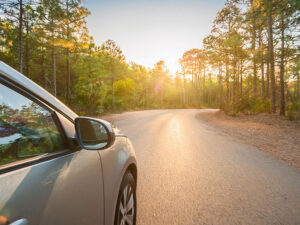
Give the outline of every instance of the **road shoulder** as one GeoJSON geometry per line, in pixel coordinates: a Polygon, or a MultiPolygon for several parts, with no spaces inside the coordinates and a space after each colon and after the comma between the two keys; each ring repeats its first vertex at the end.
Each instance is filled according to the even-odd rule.
{"type": "Polygon", "coordinates": [[[288,121],[276,115],[263,114],[252,116],[239,115],[235,117],[227,116],[222,112],[205,111],[197,114],[196,118],[209,125],[219,130],[224,137],[243,143],[255,146],[261,150],[279,159],[284,161],[300,170],[300,123],[288,121]]]}

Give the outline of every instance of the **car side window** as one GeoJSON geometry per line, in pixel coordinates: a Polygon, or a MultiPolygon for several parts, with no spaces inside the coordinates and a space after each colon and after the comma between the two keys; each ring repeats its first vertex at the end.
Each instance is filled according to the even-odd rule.
{"type": "Polygon", "coordinates": [[[55,123],[51,112],[28,98],[7,87],[0,83],[0,166],[9,163],[35,156],[37,156],[42,154],[56,152],[65,148],[61,135],[55,123]]]}

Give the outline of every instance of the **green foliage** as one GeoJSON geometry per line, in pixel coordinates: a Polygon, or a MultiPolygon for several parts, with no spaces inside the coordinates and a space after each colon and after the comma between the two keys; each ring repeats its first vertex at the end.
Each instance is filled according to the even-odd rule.
{"type": "MultiPolygon", "coordinates": [[[[285,53],[285,76],[286,91],[289,95],[287,101],[289,118],[296,118],[300,101],[299,84],[300,76],[299,71],[300,65],[299,48],[295,28],[299,26],[299,3],[295,0],[273,0],[272,5],[270,0],[240,1],[227,0],[223,9],[218,12],[213,23],[211,34],[203,39],[203,49],[193,48],[185,52],[180,60],[181,70],[175,74],[171,74],[163,60],[159,60],[153,67],[148,69],[134,63],[127,63],[121,49],[113,40],[108,40],[97,47],[90,35],[86,25],[86,18],[90,13],[83,5],[81,0],[36,0],[34,4],[24,3],[23,30],[23,69],[25,75],[56,95],[80,114],[98,114],[124,110],[158,108],[219,107],[231,114],[235,114],[240,111],[250,113],[270,112],[270,94],[271,86],[270,77],[267,81],[267,62],[269,65],[267,14],[272,11],[274,35],[275,62],[279,61],[281,50],[279,20],[282,11],[284,11],[286,28],[285,53]],[[264,77],[262,77],[261,67],[264,71],[264,77]]],[[[19,68],[20,55],[19,36],[20,29],[18,18],[20,14],[17,0],[10,0],[12,4],[0,5],[0,11],[3,15],[0,19],[0,59],[15,68],[19,68]]],[[[275,82],[276,96],[280,96],[279,84],[275,82]]],[[[275,66],[275,75],[279,76],[279,70],[275,66]]]]}
{"type": "Polygon", "coordinates": [[[265,112],[270,112],[271,110],[271,105],[270,100],[265,100],[260,98],[256,98],[250,97],[252,98],[245,99],[241,99],[239,106],[239,111],[241,111],[248,114],[251,113],[255,114],[265,112]]]}
{"type": "Polygon", "coordinates": [[[135,85],[132,79],[128,78],[124,79],[126,80],[118,80],[118,81],[114,83],[115,94],[118,99],[119,107],[120,109],[124,109],[125,106],[128,109],[130,109],[133,104],[135,91],[135,85]],[[126,103],[126,106],[123,104],[126,103]]]}
{"type": "Polygon", "coordinates": [[[300,102],[295,101],[294,97],[292,100],[292,101],[288,107],[286,118],[289,120],[293,121],[294,120],[300,120],[300,102]]]}

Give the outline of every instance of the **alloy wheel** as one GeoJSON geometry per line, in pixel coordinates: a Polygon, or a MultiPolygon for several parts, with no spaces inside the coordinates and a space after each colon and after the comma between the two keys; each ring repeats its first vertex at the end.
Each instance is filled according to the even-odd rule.
{"type": "Polygon", "coordinates": [[[123,190],[122,195],[120,200],[118,216],[118,224],[121,225],[133,225],[134,218],[135,214],[135,201],[134,196],[133,189],[130,184],[127,184],[123,190]]]}

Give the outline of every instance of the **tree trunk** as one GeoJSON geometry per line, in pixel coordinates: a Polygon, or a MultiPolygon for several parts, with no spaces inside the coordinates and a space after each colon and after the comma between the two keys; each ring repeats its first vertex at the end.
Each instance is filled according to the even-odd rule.
{"type": "Polygon", "coordinates": [[[233,83],[233,112],[236,112],[236,101],[237,95],[236,91],[237,83],[237,65],[235,57],[234,56],[233,69],[233,80],[234,78],[233,83]]]}
{"type": "Polygon", "coordinates": [[[44,79],[44,87],[47,87],[48,83],[47,82],[46,72],[45,65],[45,61],[44,54],[42,54],[41,64],[42,70],[42,75],[44,79]]]}
{"type": "MultiPolygon", "coordinates": [[[[71,95],[71,79],[70,64],[70,60],[69,58],[70,52],[67,46],[66,53],[66,57],[67,73],[67,102],[70,103],[71,95]]],[[[70,25],[68,21],[67,24],[67,40],[70,41],[70,25]]],[[[67,17],[69,20],[69,1],[67,0],[66,4],[67,8],[67,17]]]]}
{"type": "Polygon", "coordinates": [[[204,102],[208,101],[207,100],[206,85],[205,86],[206,78],[206,68],[204,64],[203,69],[203,88],[202,86],[203,92],[204,102]]]}
{"type": "Polygon", "coordinates": [[[112,109],[114,110],[115,101],[114,100],[114,75],[112,75],[112,109]]]}
{"type": "Polygon", "coordinates": [[[275,113],[276,111],[276,87],[275,80],[274,55],[273,36],[273,30],[272,25],[273,27],[272,12],[272,7],[273,5],[272,0],[270,0],[268,1],[269,5],[267,10],[267,14],[268,32],[268,42],[269,54],[270,70],[271,88],[271,97],[272,113],[275,113]]]}
{"type": "Polygon", "coordinates": [[[25,73],[28,78],[29,76],[29,50],[30,52],[29,47],[29,21],[27,21],[26,26],[26,41],[25,45],[26,53],[25,55],[26,59],[26,71],[25,73]]]}
{"type": "Polygon", "coordinates": [[[236,85],[237,93],[237,104],[240,98],[240,84],[241,68],[240,69],[241,65],[240,66],[239,61],[238,58],[236,62],[237,66],[237,81],[236,85]]]}
{"type": "MultiPolygon", "coordinates": [[[[195,98],[194,93],[195,95],[194,81],[194,67],[192,64],[192,104],[196,103],[195,102],[195,98]]],[[[161,103],[163,101],[160,101],[160,105],[161,103]]]]}
{"type": "Polygon", "coordinates": [[[266,63],[267,65],[267,70],[266,74],[267,78],[266,83],[266,94],[267,98],[270,98],[270,86],[269,88],[270,84],[270,66],[269,61],[268,59],[266,63]]]}
{"type": "Polygon", "coordinates": [[[242,88],[243,82],[243,62],[241,59],[240,68],[240,96],[242,99],[243,95],[243,86],[242,88]]]}
{"type": "Polygon", "coordinates": [[[19,0],[19,69],[20,73],[23,73],[23,4],[22,0],[19,0]]]}
{"type": "MultiPolygon", "coordinates": [[[[252,14],[252,48],[251,46],[252,50],[253,57],[252,55],[253,71],[253,97],[256,98],[257,96],[257,68],[255,56],[256,46],[256,24],[255,26],[256,20],[255,15],[255,11],[253,11],[252,14]]],[[[253,0],[251,0],[251,5],[253,5],[253,0]]]]}
{"type": "Polygon", "coordinates": [[[112,59],[111,60],[111,74],[112,72],[111,76],[112,75],[111,79],[112,93],[112,110],[114,110],[115,103],[114,96],[114,67],[112,59]]]}
{"type": "Polygon", "coordinates": [[[261,63],[260,61],[261,77],[261,97],[264,98],[265,98],[265,88],[264,67],[264,57],[263,44],[262,33],[262,29],[260,25],[259,32],[259,43],[260,53],[260,57],[261,63]]]}
{"type": "Polygon", "coordinates": [[[298,69],[297,73],[297,77],[296,90],[296,98],[299,102],[300,98],[300,74],[298,69]]]}
{"type": "Polygon", "coordinates": [[[285,29],[284,20],[283,9],[281,12],[281,29],[280,27],[281,33],[281,48],[280,65],[280,84],[281,100],[280,115],[285,115],[285,101],[284,84],[284,65],[285,43],[284,45],[285,37],[285,29]]]}
{"type": "Polygon", "coordinates": [[[56,63],[55,42],[55,34],[54,21],[53,14],[50,22],[51,40],[51,49],[52,67],[52,93],[55,97],[56,95],[56,63]]]}
{"type": "Polygon", "coordinates": [[[219,63],[219,97],[220,105],[222,105],[223,101],[223,85],[222,70],[222,65],[223,64],[219,63]]]}
{"type": "Polygon", "coordinates": [[[71,95],[71,80],[70,65],[69,53],[69,49],[67,49],[66,57],[67,73],[67,102],[70,103],[71,95]]]}
{"type": "Polygon", "coordinates": [[[257,71],[256,62],[254,62],[255,60],[253,57],[253,97],[256,98],[257,96],[257,71]]]}
{"type": "Polygon", "coordinates": [[[186,83],[185,74],[183,74],[184,84],[184,89],[183,96],[184,94],[183,98],[184,106],[186,106],[186,83]]]}
{"type": "Polygon", "coordinates": [[[53,75],[52,82],[52,91],[54,96],[56,96],[56,64],[55,49],[54,44],[52,47],[51,57],[52,55],[52,77],[53,75]]]}
{"type": "Polygon", "coordinates": [[[228,63],[226,59],[226,66],[225,64],[226,72],[226,80],[227,94],[227,105],[229,103],[230,99],[230,94],[229,79],[229,72],[228,63]]]}

